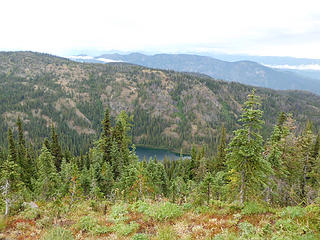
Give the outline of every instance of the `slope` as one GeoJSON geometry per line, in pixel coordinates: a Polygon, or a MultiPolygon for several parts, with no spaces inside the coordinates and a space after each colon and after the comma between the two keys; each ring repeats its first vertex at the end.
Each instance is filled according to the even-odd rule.
{"type": "MultiPolygon", "coordinates": [[[[35,145],[40,145],[44,137],[50,136],[50,128],[52,124],[56,126],[58,133],[63,133],[63,142],[68,146],[77,146],[70,151],[77,153],[85,151],[99,133],[100,125],[105,107],[109,107],[114,118],[122,109],[133,115],[133,142],[140,145],[166,148],[178,151],[182,149],[187,152],[193,143],[200,145],[205,143],[212,147],[215,143],[220,128],[223,122],[230,133],[236,126],[242,103],[252,87],[240,84],[221,81],[202,75],[190,74],[154,69],[123,63],[99,64],[74,62],[70,60],[49,55],[30,52],[0,52],[0,129],[2,133],[0,139],[1,144],[6,141],[7,126],[15,127],[15,122],[18,116],[23,120],[27,138],[32,140],[35,145]]],[[[320,97],[311,93],[299,91],[277,91],[268,89],[258,88],[256,93],[262,97],[267,127],[263,130],[265,134],[271,129],[271,125],[275,122],[280,111],[291,112],[297,121],[303,122],[309,117],[318,127],[320,122],[320,97]]]]}

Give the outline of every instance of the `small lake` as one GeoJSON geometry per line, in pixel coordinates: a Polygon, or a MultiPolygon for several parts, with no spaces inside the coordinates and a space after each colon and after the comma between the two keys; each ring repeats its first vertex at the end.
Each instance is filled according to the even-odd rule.
{"type": "MultiPolygon", "coordinates": [[[[175,153],[168,150],[162,149],[156,149],[144,147],[136,147],[136,153],[140,160],[144,160],[144,156],[147,160],[149,160],[151,156],[153,159],[156,155],[157,160],[162,161],[163,161],[166,155],[170,160],[173,159],[178,159],[180,156],[180,154],[175,153]]],[[[187,157],[189,156],[184,156],[184,158],[187,157]]]]}

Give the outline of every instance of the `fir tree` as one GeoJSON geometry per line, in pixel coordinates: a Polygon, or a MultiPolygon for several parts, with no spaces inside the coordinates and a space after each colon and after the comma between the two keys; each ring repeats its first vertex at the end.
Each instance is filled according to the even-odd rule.
{"type": "Polygon", "coordinates": [[[10,127],[8,130],[8,141],[9,155],[10,155],[13,162],[17,164],[17,153],[15,141],[13,135],[12,130],[10,127]]]}
{"type": "Polygon", "coordinates": [[[18,171],[18,166],[14,161],[11,154],[9,154],[7,158],[4,162],[0,169],[0,187],[1,193],[5,201],[5,213],[6,217],[10,212],[10,208],[14,202],[14,201],[18,199],[20,195],[19,192],[22,188],[23,183],[22,183],[20,179],[20,175],[18,171]]]}
{"type": "Polygon", "coordinates": [[[40,156],[39,155],[37,163],[38,167],[38,171],[37,173],[38,177],[36,181],[35,179],[34,186],[35,192],[38,197],[45,199],[51,199],[58,196],[60,187],[60,179],[55,166],[54,163],[54,158],[46,147],[47,146],[43,145],[40,156]]]}
{"type": "Polygon", "coordinates": [[[111,158],[110,154],[111,150],[112,140],[112,132],[110,116],[109,110],[110,109],[106,108],[104,118],[102,122],[102,127],[103,129],[101,137],[101,148],[104,154],[103,159],[104,157],[104,161],[108,162],[110,165],[111,158]]]}
{"type": "Polygon", "coordinates": [[[262,155],[263,151],[263,139],[259,132],[264,122],[261,118],[263,113],[259,108],[260,104],[259,98],[255,94],[255,90],[253,90],[251,94],[248,95],[248,98],[244,105],[240,121],[242,123],[242,127],[234,132],[235,135],[229,145],[227,157],[227,167],[234,177],[232,178],[240,188],[240,200],[242,204],[247,200],[248,193],[253,189],[258,192],[258,188],[254,188],[254,186],[259,186],[262,184],[266,184],[266,177],[272,171],[269,163],[265,161],[262,155]]]}
{"type": "Polygon", "coordinates": [[[301,169],[302,171],[300,177],[301,175],[301,192],[300,192],[303,203],[305,204],[307,203],[306,194],[307,196],[306,189],[308,182],[307,182],[310,178],[310,173],[314,162],[313,155],[313,143],[312,122],[308,121],[304,130],[300,138],[299,139],[299,145],[301,149],[301,164],[302,168],[301,169]]]}
{"type": "Polygon", "coordinates": [[[226,152],[227,145],[226,140],[226,130],[224,124],[223,124],[221,128],[221,132],[219,142],[217,149],[216,165],[214,170],[217,172],[225,170],[226,152]]]}
{"type": "Polygon", "coordinates": [[[51,153],[54,158],[54,163],[58,171],[60,171],[61,167],[61,164],[63,156],[62,154],[61,147],[59,143],[58,135],[57,134],[54,126],[52,123],[51,130],[51,142],[50,149],[51,153]]]}

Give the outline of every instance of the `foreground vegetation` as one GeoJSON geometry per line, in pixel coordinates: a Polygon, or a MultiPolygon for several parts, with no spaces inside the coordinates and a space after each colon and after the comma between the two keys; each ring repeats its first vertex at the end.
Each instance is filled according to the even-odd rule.
{"type": "Polygon", "coordinates": [[[33,239],[54,240],[91,239],[121,239],[144,240],[150,239],[159,240],[190,239],[235,239],[295,239],[299,240],[314,239],[320,239],[320,205],[312,204],[305,208],[300,206],[280,208],[274,208],[254,203],[247,203],[245,207],[235,203],[227,203],[219,201],[213,201],[208,205],[196,207],[188,203],[178,204],[172,203],[165,199],[156,201],[148,200],[140,200],[130,203],[122,201],[113,202],[97,200],[78,200],[69,208],[70,198],[62,201],[48,203],[44,202],[38,202],[39,208],[35,209],[27,208],[6,220],[0,227],[5,228],[3,235],[10,239],[33,239]]]}
{"type": "Polygon", "coordinates": [[[320,176],[320,137],[314,134],[312,123],[308,121],[301,132],[290,114],[281,113],[271,135],[266,141],[259,133],[264,126],[263,112],[260,108],[260,101],[253,90],[244,104],[239,122],[240,126],[234,133],[233,137],[227,144],[226,129],[222,127],[216,156],[205,148],[192,148],[189,159],[168,160],[159,163],[156,159],[139,161],[131,144],[130,132],[132,119],[125,112],[121,112],[113,125],[107,108],[102,124],[101,136],[86,155],[74,156],[60,145],[54,126],[51,127],[51,140],[45,139],[40,152],[33,148],[26,142],[21,119],[17,120],[17,138],[10,127],[8,133],[8,148],[1,151],[0,158],[1,173],[0,178],[1,195],[0,210],[3,214],[0,221],[1,237],[16,239],[156,239],[318,239],[320,232],[320,200],[319,196],[320,176]]]}

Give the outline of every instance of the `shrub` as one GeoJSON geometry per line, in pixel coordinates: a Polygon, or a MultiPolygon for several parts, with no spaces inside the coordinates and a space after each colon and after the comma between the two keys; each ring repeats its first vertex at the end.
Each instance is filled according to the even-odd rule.
{"type": "Polygon", "coordinates": [[[283,210],[280,214],[281,218],[286,217],[293,219],[297,218],[302,217],[306,214],[306,209],[303,208],[299,206],[295,206],[293,207],[289,206],[283,210]]]}
{"type": "Polygon", "coordinates": [[[248,202],[250,203],[247,203],[241,211],[241,213],[245,215],[258,214],[262,214],[268,212],[268,209],[265,207],[257,203],[253,202],[248,202]]]}
{"type": "Polygon", "coordinates": [[[106,226],[103,226],[99,225],[97,219],[91,216],[85,216],[80,219],[80,220],[77,227],[81,230],[95,234],[104,234],[112,231],[111,229],[106,226]]]}
{"type": "Polygon", "coordinates": [[[78,229],[88,232],[92,232],[98,224],[97,218],[96,220],[94,217],[90,216],[85,216],[81,218],[78,224],[78,229]]]}
{"type": "Polygon", "coordinates": [[[4,216],[0,216],[0,232],[1,232],[5,229],[7,225],[7,221],[5,217],[4,216]]]}
{"type": "Polygon", "coordinates": [[[279,230],[288,232],[292,232],[298,230],[299,227],[297,225],[292,219],[288,218],[286,219],[279,219],[275,224],[276,228],[279,230]]]}
{"type": "Polygon", "coordinates": [[[239,223],[239,227],[241,231],[241,238],[246,239],[253,239],[253,238],[256,234],[255,235],[256,231],[256,229],[251,223],[245,222],[241,222],[243,223],[239,223]]]}
{"type": "Polygon", "coordinates": [[[72,240],[74,239],[72,234],[71,231],[65,229],[60,227],[55,227],[45,234],[41,239],[42,240],[72,240]]]}
{"type": "Polygon", "coordinates": [[[139,228],[139,224],[135,222],[130,222],[130,224],[120,223],[115,226],[114,229],[117,233],[123,236],[126,236],[137,230],[139,228]]]}
{"type": "Polygon", "coordinates": [[[141,213],[144,213],[148,211],[149,208],[150,210],[150,206],[151,207],[149,203],[139,200],[133,204],[132,205],[132,210],[135,210],[141,213]]]}
{"type": "Polygon", "coordinates": [[[167,202],[163,203],[161,203],[159,204],[149,208],[146,213],[148,216],[152,217],[157,220],[161,221],[175,218],[181,216],[183,213],[183,211],[179,205],[173,203],[167,202]]]}
{"type": "Polygon", "coordinates": [[[240,238],[233,232],[224,231],[214,236],[213,240],[236,240],[240,238]]]}
{"type": "Polygon", "coordinates": [[[149,238],[146,234],[138,233],[139,234],[135,234],[131,239],[132,240],[149,240],[149,238]]]}
{"type": "Polygon", "coordinates": [[[124,203],[119,203],[121,204],[116,204],[113,206],[112,206],[110,215],[109,216],[109,220],[115,222],[119,222],[124,221],[128,219],[128,205],[124,203]]]}
{"type": "Polygon", "coordinates": [[[166,226],[159,229],[158,234],[156,238],[156,240],[174,240],[178,239],[178,235],[177,234],[171,226],[166,226]]]}
{"type": "Polygon", "coordinates": [[[39,208],[31,208],[29,207],[27,208],[22,212],[19,214],[24,218],[29,220],[33,220],[39,218],[40,218],[41,214],[41,212],[39,208]]]}

